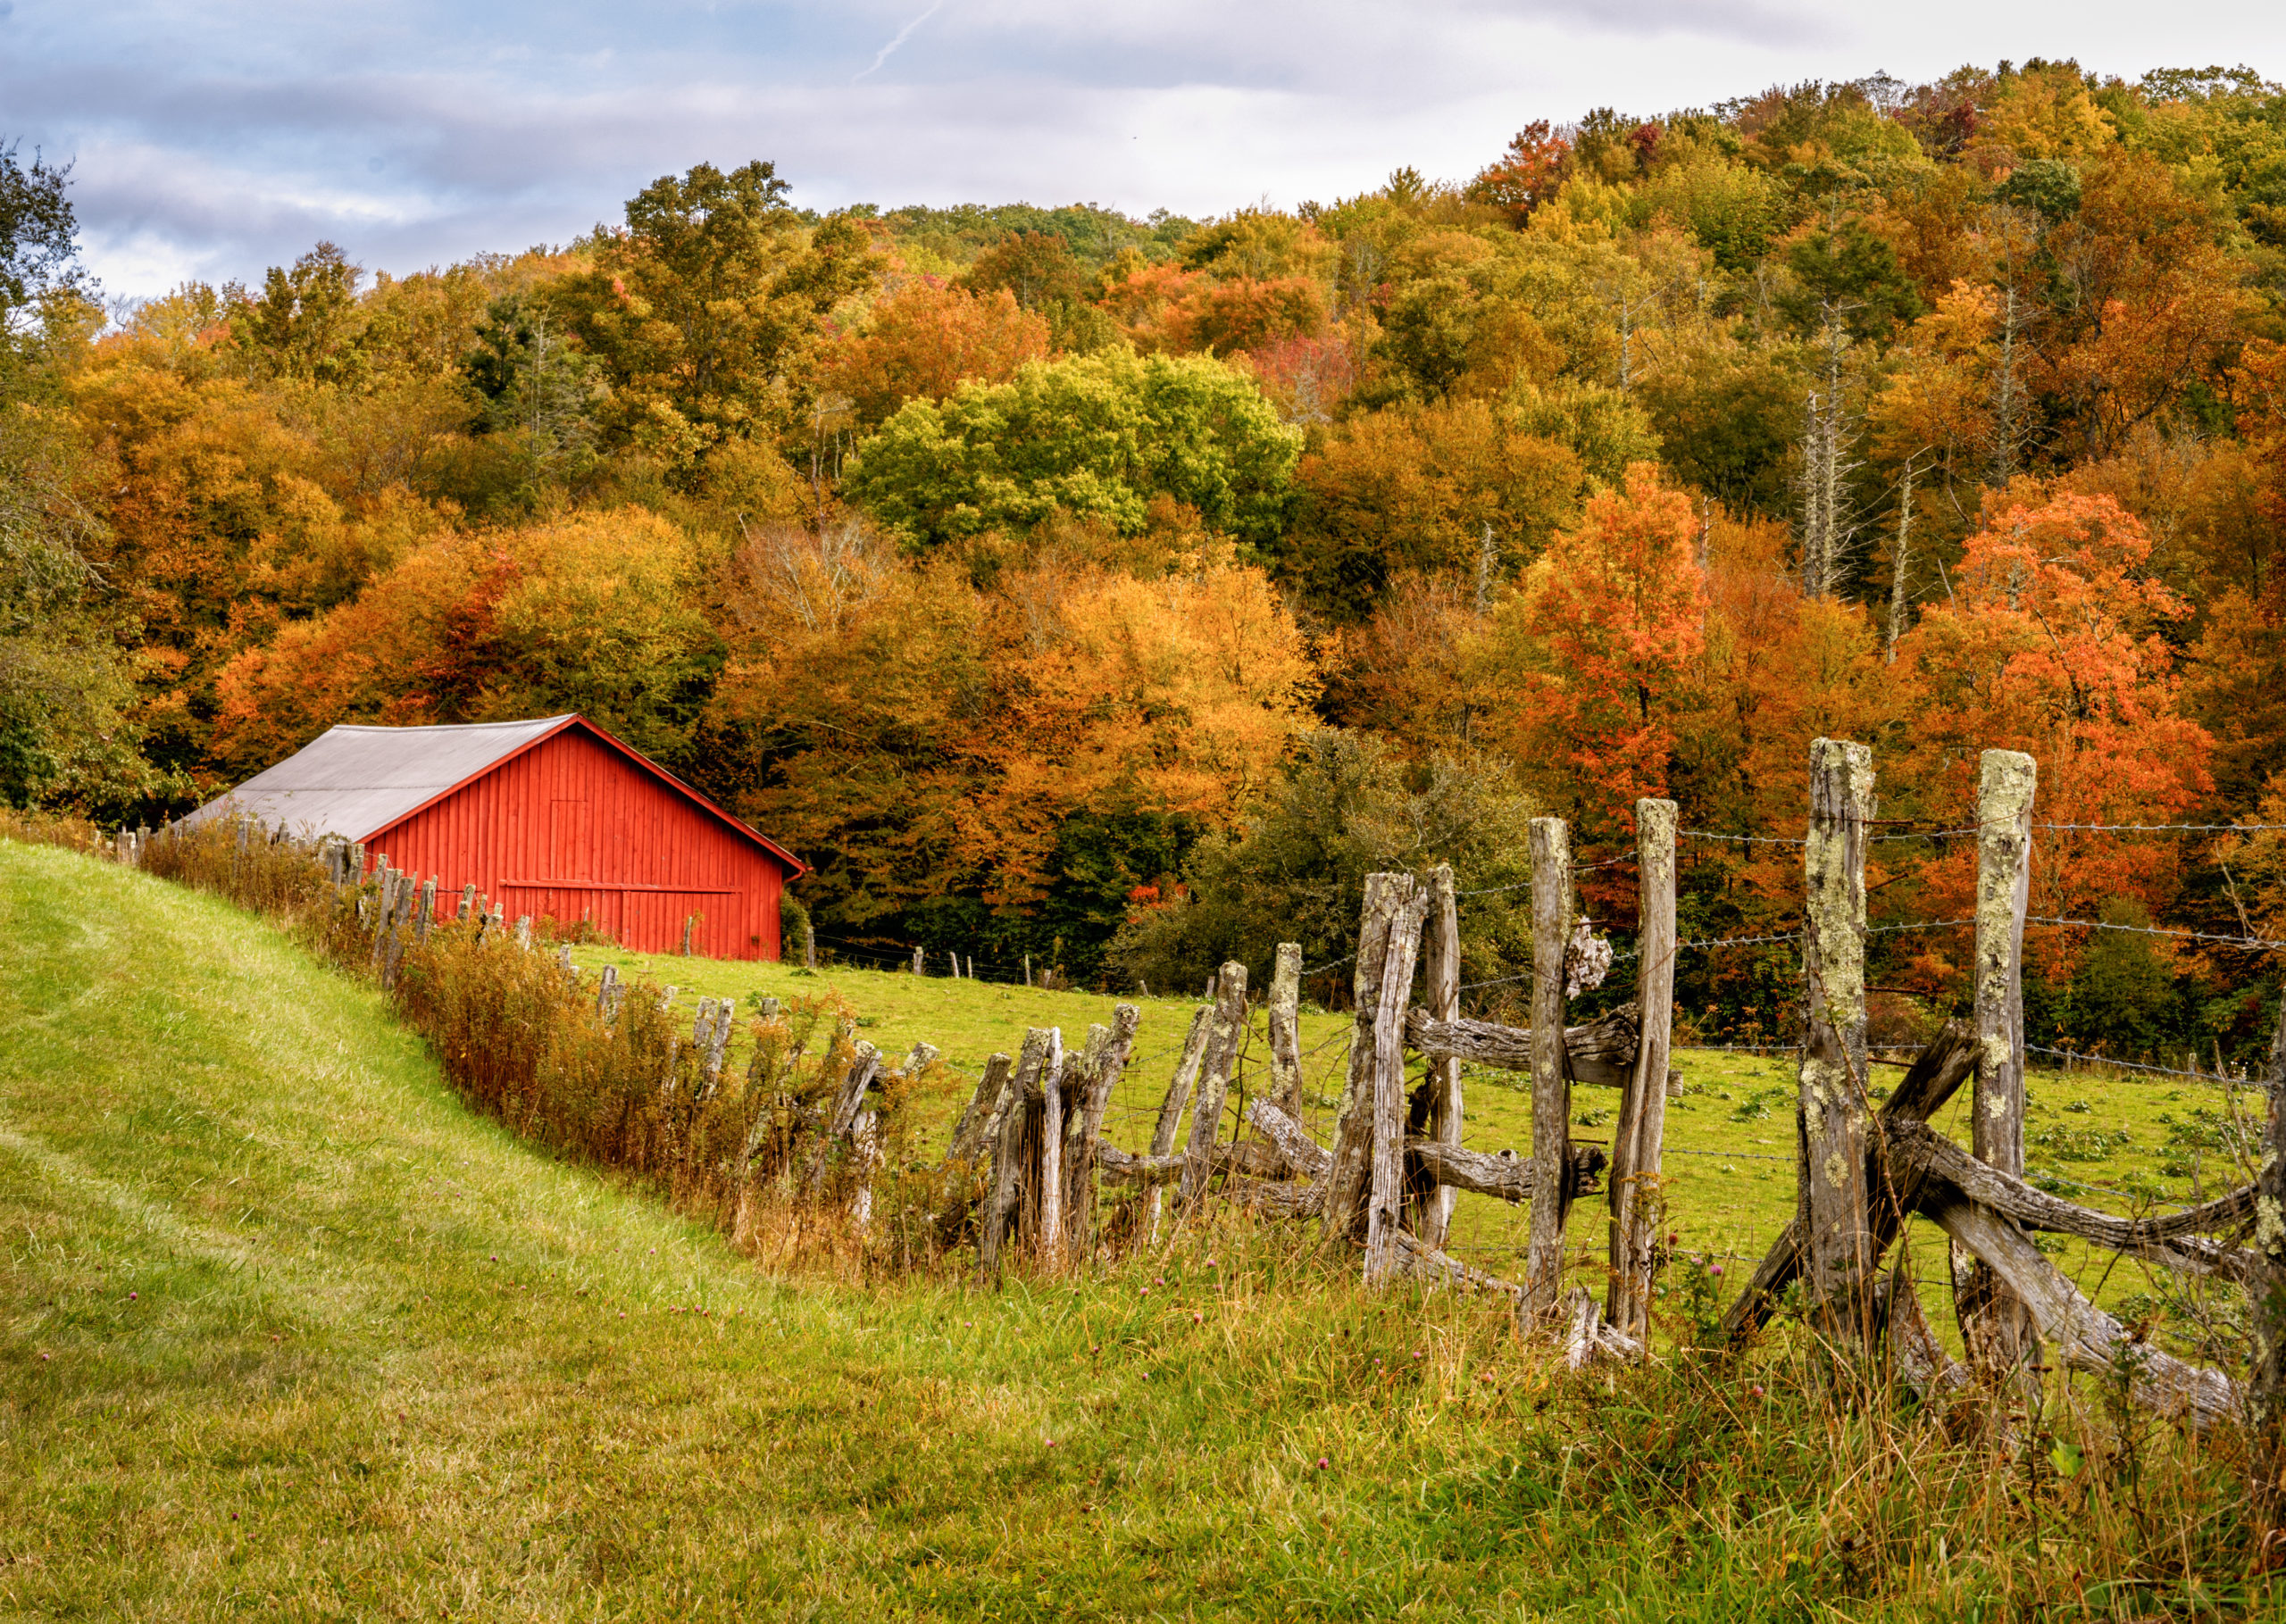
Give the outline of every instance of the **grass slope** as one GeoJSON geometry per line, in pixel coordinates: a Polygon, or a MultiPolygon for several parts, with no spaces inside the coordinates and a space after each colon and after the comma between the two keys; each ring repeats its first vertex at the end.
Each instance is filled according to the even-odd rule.
{"type": "MultiPolygon", "coordinates": [[[[1999,1595],[2015,1560],[1986,1511],[1948,1523],[1910,1514],[1897,1600],[1873,1600],[1865,1531],[1889,1516],[1873,1473],[1835,1473],[1831,1424],[1744,1389],[1565,1385],[1532,1362],[1493,1307],[1450,1297],[1365,1299],[1339,1279],[1292,1289],[1309,1262],[1241,1230],[1179,1238],[1169,1253],[1063,1286],[847,1287],[779,1280],[645,1199],[536,1155],[458,1104],[372,993],[323,970],[275,932],[216,901],[51,849],[0,845],[0,1617],[587,1619],[1284,1617],[1623,1620],[1961,1616],[1999,1595]]],[[[1940,1439],[1913,1474],[1981,1494],[1974,1469],[1944,1478],[1940,1439]]],[[[2031,1562],[2062,1542],[2032,1533],[2031,1562]]]]}

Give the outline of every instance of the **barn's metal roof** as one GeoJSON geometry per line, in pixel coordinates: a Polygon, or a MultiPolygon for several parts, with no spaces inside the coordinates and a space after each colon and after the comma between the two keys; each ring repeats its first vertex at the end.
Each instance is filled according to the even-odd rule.
{"type": "Polygon", "coordinates": [[[305,837],[330,834],[353,841],[364,840],[481,771],[578,719],[569,715],[501,723],[398,728],[338,725],[296,753],[186,817],[186,825],[240,812],[305,837]]]}
{"type": "Polygon", "coordinates": [[[338,725],[300,751],[185,817],[186,825],[243,812],[305,837],[330,834],[352,841],[369,841],[413,812],[544,738],[567,728],[575,728],[686,796],[698,809],[781,861],[792,876],[806,873],[809,865],[583,716],[569,713],[536,720],[498,723],[398,728],[338,725]]]}

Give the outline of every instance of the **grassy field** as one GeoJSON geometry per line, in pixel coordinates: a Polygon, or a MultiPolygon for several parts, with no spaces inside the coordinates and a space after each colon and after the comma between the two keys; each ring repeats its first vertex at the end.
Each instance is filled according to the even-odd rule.
{"type": "MultiPolygon", "coordinates": [[[[322,969],[273,929],[217,901],[51,849],[0,843],[0,1619],[683,1619],[1454,1618],[1517,1620],[2121,1618],[2266,1605],[2234,1560],[2236,1481],[2159,1434],[2137,1445],[2132,1506],[2098,1471],[2021,1476],[1955,1425],[1831,1412],[1781,1376],[1782,1348],[1751,1368],[1679,1362],[1617,1379],[1563,1378],[1481,1300],[1364,1295],[1281,1236],[1238,1224],[1182,1234],[1170,1250],[1064,1282],[900,1281],[868,1288],[768,1274],[638,1193],[538,1155],[459,1103],[373,992],[322,969]]],[[[939,1040],[956,1040],[941,988],[834,978],[891,1036],[932,1014],[939,1040]]],[[[1771,1132],[1708,1092],[1681,1119],[1747,1145],[1771,1132]]],[[[1087,1009],[991,992],[987,1008],[1076,1020],[1087,1009]]],[[[1173,1004],[1147,1016],[1147,1033],[1180,1025],[1173,1004]]]]}
{"type": "MultiPolygon", "coordinates": [[[[2260,1094],[2182,1079],[2034,1070],[2029,1079],[2028,1169],[2060,1195],[2108,1212],[2162,1211],[2210,1196],[2244,1178],[2224,1147],[2232,1112],[2261,1114],[2260,1094]]],[[[677,990],[683,1004],[705,995],[741,1000],[830,993],[859,1013],[865,1037],[895,1057],[925,1039],[972,1079],[992,1052],[1015,1053],[1027,1026],[1059,1026],[1073,1045],[1091,1022],[1110,1020],[1114,996],[834,966],[812,973],[792,966],[630,954],[613,946],[576,947],[574,958],[591,971],[607,962],[677,990]]],[[[1700,1051],[1676,1055],[1687,1093],[1669,1104],[1666,1170],[1670,1226],[1686,1246],[1735,1264],[1757,1259],[1793,1214],[1793,1065],[1790,1058],[1700,1051]]],[[[1113,1103],[1107,1128],[1114,1142],[1137,1150],[1146,1145],[1197,999],[1129,997],[1142,1011],[1133,1062],[1113,1103]]],[[[1464,1074],[1465,1143],[1478,1150],[1530,1152],[1531,1131],[1529,1088],[1521,1074],[1469,1068],[1464,1074]]],[[[1351,1018],[1306,1007],[1301,1017],[1307,1117],[1322,1141],[1331,1143],[1347,1062],[1351,1018]]],[[[1498,1274],[1520,1271],[1527,1210],[1464,1194],[1455,1210],[1454,1250],[1498,1274]]],[[[2058,1263],[2108,1307],[2140,1314],[2163,1294],[2164,1282],[2084,1243],[2057,1241],[2058,1263]]],[[[1599,1141],[1616,1115],[1616,1090],[1574,1088],[1574,1138],[1599,1141]]],[[[1258,1010],[1224,1132],[1237,1131],[1240,1103],[1266,1070],[1267,1032],[1258,1010]]],[[[1970,1092],[1962,1090],[1938,1124],[1965,1145],[1970,1092]]],[[[1581,1232],[1582,1279],[1591,1282],[1602,1231],[1594,1217],[1581,1232]]],[[[1911,1242],[1928,1260],[1944,1257],[1942,1237],[1917,1222],[1911,1242]]],[[[1926,1283],[1932,1320],[1949,1329],[1940,1270],[1926,1283]]],[[[956,1103],[947,1095],[937,1143],[949,1131],[956,1103]]]]}

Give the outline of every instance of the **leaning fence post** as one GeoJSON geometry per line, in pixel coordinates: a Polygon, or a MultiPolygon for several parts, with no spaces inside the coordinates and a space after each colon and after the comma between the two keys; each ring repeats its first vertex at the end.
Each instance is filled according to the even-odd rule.
{"type": "MultiPolygon", "coordinates": [[[[1423,926],[1424,993],[1426,1012],[1437,1020],[1450,1021],[1459,1019],[1460,952],[1455,876],[1449,865],[1440,864],[1431,871],[1429,916],[1423,926]]],[[[1429,1059],[1424,1079],[1429,1088],[1429,1137],[1440,1144],[1459,1147],[1463,1141],[1464,1105],[1460,1060],[1455,1056],[1429,1059]]],[[[1439,1250],[1446,1245],[1456,1190],[1439,1182],[1427,1196],[1422,1216],[1422,1238],[1439,1250]]]]}
{"type": "Polygon", "coordinates": [[[1239,1044],[1247,1032],[1247,969],[1236,961],[1224,963],[1220,971],[1205,1063],[1192,1110],[1186,1165],[1181,1176],[1180,1195],[1187,1206],[1203,1197],[1211,1174],[1214,1151],[1219,1136],[1228,1088],[1239,1044]]]}
{"type": "Polygon", "coordinates": [[[1824,1320],[1828,1333],[1865,1343],[1871,1333],[1869,1194],[1865,1175],[1871,1113],[1865,1090],[1866,1058],[1865,834],[1875,781],[1870,746],[1820,737],[1811,745],[1811,815],[1806,848],[1806,901],[1803,949],[1807,999],[1806,1030],[1799,1078],[1798,1216],[1806,1239],[1805,1295],[1824,1320]]]}
{"type": "MultiPolygon", "coordinates": [[[[2023,937],[2028,911],[2032,818],[2037,786],[2037,765],[2030,754],[1990,749],[1981,754],[1978,803],[1978,879],[1974,946],[1974,1014],[1979,1047],[1973,1087],[1972,1153],[1985,1163],[2017,1177],[2023,1175],[2024,1041],[2022,984],[2023,937]]],[[[1983,1262],[1956,1245],[1952,1250],[1956,1314],[1970,1362],[1996,1375],[2012,1372],[2033,1352],[2035,1332],[2029,1312],[1983,1262]]]]}
{"type": "Polygon", "coordinates": [[[1353,975],[1353,1027],[1343,1103],[1327,1178],[1322,1233],[1330,1239],[1359,1238],[1362,1203],[1370,1175],[1372,1141],[1372,1094],[1374,1030],[1391,922],[1399,902],[1396,885],[1404,876],[1374,872],[1365,877],[1357,953],[1353,975]]]}
{"type": "Polygon", "coordinates": [[[1532,1147],[1533,1185],[1525,1275],[1518,1314],[1527,1322],[1554,1315],[1559,1303],[1564,1264],[1564,1203],[1561,1195],[1569,1170],[1569,1065],[1564,1047],[1565,953],[1572,929],[1568,828],[1563,820],[1540,816],[1530,823],[1533,941],[1531,1049],[1533,1120],[1532,1147]]]}
{"type": "MultiPolygon", "coordinates": [[[[1214,1025],[1214,1007],[1212,1004],[1196,1012],[1162,1106],[1148,1152],[1154,1158],[1172,1154],[1182,1113],[1205,1060],[1214,1025]]],[[[1146,1198],[1145,1229],[1147,1239],[1155,1239],[1163,1207],[1164,1191],[1155,1183],[1146,1198]]]]}
{"type": "Polygon", "coordinates": [[[1084,1248],[1090,1232],[1096,1199],[1094,1176],[1103,1120],[1112,1094],[1122,1076],[1139,1022],[1139,1012],[1133,1004],[1117,1004],[1111,1028],[1091,1028],[1075,1132],[1069,1136],[1065,1156],[1065,1198],[1072,1213],[1069,1224],[1075,1244],[1084,1248]]]}
{"type": "Polygon", "coordinates": [[[1676,803],[1646,797],[1636,804],[1639,887],[1638,975],[1639,1029],[1637,1061],[1614,1136],[1610,1189],[1612,1203],[1611,1260],[1613,1274],[1606,1317],[1615,1331],[1646,1344],[1659,1215],[1657,1200],[1672,1035],[1676,928],[1676,803]]]}

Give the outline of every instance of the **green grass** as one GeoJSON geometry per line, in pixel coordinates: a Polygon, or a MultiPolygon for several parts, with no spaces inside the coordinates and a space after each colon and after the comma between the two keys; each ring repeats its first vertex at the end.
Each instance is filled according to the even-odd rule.
{"type": "Polygon", "coordinates": [[[0,843],[0,1617],[641,1619],[1414,1618],[1640,1620],[1796,1617],[2123,1616],[2170,1605],[2185,1581],[2121,1543],[2179,1544],[2196,1582],[2235,1606],[2229,1483],[2150,1443],[2130,1534],[2095,1474],[2022,1484],[1942,1428],[1833,1415],[1771,1376],[1681,1363],[1617,1380],[1561,1378],[1481,1300],[1364,1295],[1277,1234],[1231,1223],[1069,1282],[895,1281],[866,1289],[764,1272],[723,1240],[588,1172],[549,1162],[459,1104],[375,993],[324,970],[276,931],[221,902],[55,850],[0,843]]]}
{"type": "MultiPolygon", "coordinates": [[[[612,946],[581,946],[573,958],[591,973],[606,963],[678,989],[678,1001],[831,993],[859,1014],[865,1037],[895,1058],[925,1039],[972,1079],[993,1052],[1015,1053],[1027,1026],[1060,1026],[1071,1045],[1122,1000],[1141,1010],[1134,1060],[1113,1102],[1106,1130],[1124,1148],[1145,1147],[1198,998],[1115,996],[830,965],[813,974],[788,965],[637,954],[612,946]]],[[[2033,1071],[2029,1080],[2028,1166],[2066,1198],[2107,1212],[2165,1211],[2244,1181],[2228,1157],[2207,1148],[2190,1162],[2182,1143],[2213,1139],[2214,1119],[2262,1108],[2257,1092],[2127,1076],[2033,1071]]],[[[1684,1051],[1675,1057],[1687,1093],[1668,1103],[1665,1175],[1671,1228],[1685,1248],[1724,1260],[1727,1271],[1758,1259],[1794,1213],[1793,1063],[1784,1056],[1684,1051]]],[[[1478,1150],[1530,1152],[1531,1126],[1528,1081],[1520,1074],[1469,1068],[1464,1078],[1464,1143],[1478,1150]]],[[[1301,1016],[1306,1118],[1322,1143],[1332,1141],[1352,1019],[1306,1007],[1301,1016]]],[[[1521,1272],[1528,1210],[1464,1194],[1456,1205],[1452,1246],[1469,1262],[1514,1278],[1521,1272]]],[[[2057,1242],[2057,1262],[2105,1306],[2137,1313],[2165,1283],[2082,1242],[2057,1242]]],[[[1574,1138],[1606,1143],[1618,1103],[1617,1090],[1580,1087],[1573,1091],[1574,1138]]],[[[1257,1009],[1222,1132],[1237,1132],[1240,1101],[1261,1086],[1268,1055],[1265,1016],[1257,1009]]],[[[1580,1279],[1593,1285],[1603,1237],[1600,1209],[1589,1209],[1577,1230],[1580,1279]]],[[[1924,1283],[1931,1322],[1950,1332],[1948,1291],[1940,1268],[1924,1283]]],[[[1964,1087],[1936,1125],[1966,1145],[1970,1091],[1964,1087]]],[[[1924,1260],[1941,1260],[1945,1244],[1935,1229],[1916,1221],[1907,1237],[1924,1260]]],[[[923,1143],[941,1148],[955,1102],[923,1143]]],[[[1875,1068],[1875,1086],[1900,1075],[1895,1068],[1875,1068]]]]}

